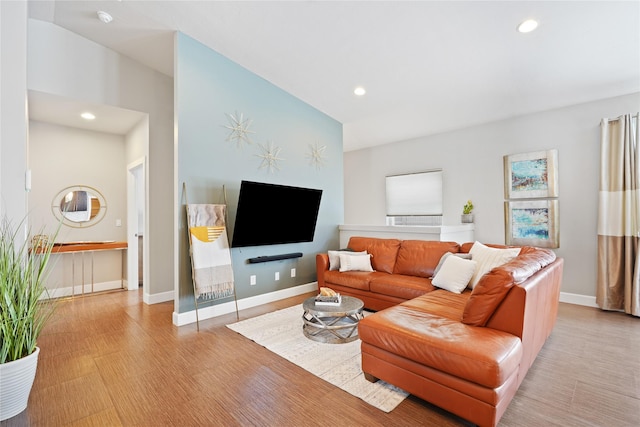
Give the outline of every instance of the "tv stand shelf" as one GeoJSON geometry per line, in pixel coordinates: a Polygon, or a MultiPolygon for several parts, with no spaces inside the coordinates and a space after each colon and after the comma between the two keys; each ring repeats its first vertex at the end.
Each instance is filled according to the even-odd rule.
{"type": "Polygon", "coordinates": [[[281,254],[277,255],[265,256],[261,256],[247,259],[250,264],[259,263],[289,259],[298,258],[304,255],[300,252],[294,252],[296,253],[281,254]]]}

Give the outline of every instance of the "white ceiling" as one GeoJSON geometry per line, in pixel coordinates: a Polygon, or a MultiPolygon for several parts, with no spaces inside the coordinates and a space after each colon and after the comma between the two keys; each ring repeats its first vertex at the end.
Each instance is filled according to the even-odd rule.
{"type": "Polygon", "coordinates": [[[344,151],[434,134],[521,115],[640,91],[640,1],[349,1],[136,1],[132,0],[86,1],[30,1],[30,17],[52,22],[171,76],[173,72],[173,31],[180,30],[344,124],[344,151]],[[538,30],[528,34],[516,33],[516,26],[527,17],[539,20],[538,30]],[[115,18],[109,25],[97,20],[97,10],[104,10],[115,18]],[[360,84],[368,90],[364,97],[353,96],[353,89],[360,84]]]}

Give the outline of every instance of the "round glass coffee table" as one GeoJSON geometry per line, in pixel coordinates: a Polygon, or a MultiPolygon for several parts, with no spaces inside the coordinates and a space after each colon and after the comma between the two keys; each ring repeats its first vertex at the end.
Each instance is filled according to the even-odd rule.
{"type": "Polygon", "coordinates": [[[363,319],[363,312],[364,302],[357,298],[348,296],[342,296],[340,305],[319,305],[315,304],[315,297],[308,298],[303,304],[303,332],[305,336],[313,340],[326,343],[347,343],[358,339],[358,322],[363,319]]]}

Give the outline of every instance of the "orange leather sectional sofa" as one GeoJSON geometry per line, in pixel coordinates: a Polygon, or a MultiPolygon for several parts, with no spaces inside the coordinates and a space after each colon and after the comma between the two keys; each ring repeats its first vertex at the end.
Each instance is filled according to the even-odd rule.
{"type": "MultiPolygon", "coordinates": [[[[431,276],[445,252],[468,253],[474,242],[464,243],[351,237],[348,246],[351,251],[365,251],[369,254],[373,271],[330,271],[328,254],[318,254],[316,258],[318,287],[326,286],[344,295],[351,295],[363,300],[366,308],[377,312],[366,317],[359,325],[362,354],[362,368],[368,381],[381,379],[480,426],[496,426],[553,328],[556,320],[564,261],[551,250],[524,246],[515,258],[483,275],[473,290],[467,289],[459,294],[433,287],[431,276]]],[[[509,248],[501,245],[485,245],[494,248],[509,248]]]]}

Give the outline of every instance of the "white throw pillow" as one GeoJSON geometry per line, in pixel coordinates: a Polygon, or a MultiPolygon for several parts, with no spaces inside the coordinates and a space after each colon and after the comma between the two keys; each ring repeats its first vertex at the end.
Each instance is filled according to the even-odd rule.
{"type": "Polygon", "coordinates": [[[476,261],[464,259],[456,256],[447,256],[441,267],[432,280],[433,285],[451,292],[459,294],[467,287],[476,269],[476,261]]]}
{"type": "Polygon", "coordinates": [[[441,258],[438,263],[434,270],[434,272],[432,278],[436,275],[441,268],[446,258],[452,255],[465,259],[469,260],[473,258],[472,257],[471,254],[467,253],[458,253],[446,252],[441,258]]]}
{"type": "Polygon", "coordinates": [[[340,265],[339,272],[352,271],[363,271],[372,272],[373,270],[371,264],[371,256],[368,254],[341,252],[339,255],[340,261],[340,265]]]}
{"type": "Polygon", "coordinates": [[[481,243],[476,241],[468,253],[472,254],[472,259],[476,261],[477,264],[476,269],[469,285],[472,290],[483,276],[494,268],[505,264],[518,256],[520,252],[520,248],[510,248],[502,249],[489,247],[481,243]]]}
{"type": "Polygon", "coordinates": [[[366,254],[366,251],[359,252],[340,250],[328,250],[329,264],[329,271],[339,270],[340,264],[339,253],[356,254],[366,254]]]}

